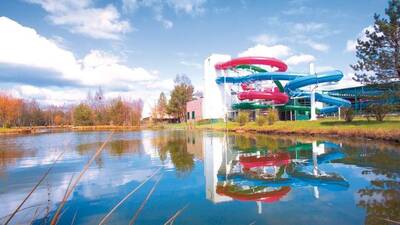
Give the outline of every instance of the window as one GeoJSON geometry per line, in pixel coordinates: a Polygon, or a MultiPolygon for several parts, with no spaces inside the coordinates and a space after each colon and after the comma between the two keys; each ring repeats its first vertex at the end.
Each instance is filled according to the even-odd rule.
{"type": "Polygon", "coordinates": [[[191,119],[190,118],[190,112],[187,112],[187,120],[191,119]]]}
{"type": "Polygon", "coordinates": [[[192,119],[195,119],[195,111],[192,111],[192,119]]]}

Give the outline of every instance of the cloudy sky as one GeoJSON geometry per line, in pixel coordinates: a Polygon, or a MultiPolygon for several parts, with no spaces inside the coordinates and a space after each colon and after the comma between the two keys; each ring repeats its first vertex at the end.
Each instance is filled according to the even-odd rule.
{"type": "Polygon", "coordinates": [[[19,97],[34,98],[42,104],[72,104],[86,98],[87,92],[102,87],[108,97],[142,98],[145,102],[146,113],[161,91],[169,92],[173,85],[173,79],[177,73],[184,73],[188,75],[197,89],[202,89],[203,65],[204,59],[213,53],[229,54],[233,56],[254,55],[277,57],[287,62],[291,71],[304,72],[308,71],[308,63],[315,62],[317,71],[333,69],[341,69],[346,75],[344,84],[351,83],[352,72],[348,65],[355,62],[354,40],[361,36],[362,31],[372,24],[374,13],[382,14],[387,4],[387,0],[336,0],[332,1],[318,0],[235,0],[229,1],[215,0],[34,0],[5,0],[0,2],[0,90],[10,92],[19,97]]]}

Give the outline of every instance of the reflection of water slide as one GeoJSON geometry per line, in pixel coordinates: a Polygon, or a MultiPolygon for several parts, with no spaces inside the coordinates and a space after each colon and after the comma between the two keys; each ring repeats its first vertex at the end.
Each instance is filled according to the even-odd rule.
{"type": "Polygon", "coordinates": [[[255,201],[266,202],[270,203],[278,201],[290,192],[291,188],[289,186],[285,186],[274,189],[268,188],[262,187],[264,186],[259,186],[247,188],[242,187],[238,185],[226,184],[227,185],[219,184],[217,188],[216,192],[221,195],[228,196],[234,199],[242,201],[255,201]]]}
{"type": "MultiPolygon", "coordinates": [[[[278,59],[258,57],[245,57],[243,58],[239,58],[223,63],[215,65],[215,68],[219,70],[225,70],[246,69],[256,73],[248,75],[235,77],[229,76],[218,77],[216,80],[217,84],[230,83],[253,83],[258,81],[271,80],[275,82],[280,91],[271,91],[267,92],[263,91],[248,90],[238,93],[239,100],[247,99],[250,100],[258,99],[263,100],[270,100],[274,102],[274,104],[284,104],[288,102],[283,99],[283,95],[288,95],[291,97],[306,97],[311,98],[311,93],[300,89],[307,86],[330,82],[337,82],[343,78],[342,72],[338,71],[334,71],[316,74],[306,74],[285,72],[288,66],[278,59]],[[278,68],[277,72],[268,72],[263,69],[252,65],[263,65],[278,68]],[[282,91],[280,82],[281,80],[288,81],[288,82],[282,91]],[[278,97],[280,101],[276,101],[278,97]]],[[[337,111],[339,107],[350,107],[351,103],[344,99],[329,96],[325,94],[315,93],[315,100],[332,106],[325,107],[319,110],[319,113],[324,114],[335,112],[337,111]]],[[[231,105],[233,109],[261,109],[270,108],[271,104],[252,102],[242,102],[231,105]]],[[[292,110],[305,111],[309,110],[309,107],[290,105],[283,106],[279,106],[284,110],[292,110]]]]}
{"type": "Polygon", "coordinates": [[[338,174],[325,172],[319,169],[319,164],[327,163],[336,159],[343,158],[344,154],[337,149],[341,146],[327,142],[299,143],[292,147],[288,148],[289,151],[285,152],[270,153],[263,148],[255,147],[241,151],[236,148],[230,148],[228,143],[235,140],[228,141],[227,137],[208,137],[204,138],[205,156],[205,160],[204,164],[207,190],[207,198],[211,200],[215,203],[234,200],[247,201],[253,201],[257,203],[259,214],[262,210],[262,202],[269,202],[270,203],[278,201],[285,197],[293,188],[306,187],[313,187],[315,197],[319,199],[319,188],[328,189],[332,191],[346,190],[349,186],[348,182],[338,174]],[[304,153],[298,161],[296,156],[292,156],[296,150],[299,151],[309,151],[313,155],[308,154],[304,159],[304,153]]]}
{"type": "Polygon", "coordinates": [[[290,155],[287,153],[273,153],[268,155],[260,156],[240,156],[239,160],[241,165],[245,168],[249,168],[248,169],[256,167],[269,166],[279,166],[286,165],[290,163],[290,155]]]}

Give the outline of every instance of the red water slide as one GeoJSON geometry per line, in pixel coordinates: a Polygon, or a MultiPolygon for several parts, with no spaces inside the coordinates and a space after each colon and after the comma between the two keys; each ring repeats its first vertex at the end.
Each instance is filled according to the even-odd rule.
{"type": "MultiPolygon", "coordinates": [[[[237,96],[239,100],[262,100],[273,101],[274,104],[286,104],[289,100],[288,95],[279,91],[279,90],[275,88],[272,90],[263,90],[259,91],[255,90],[255,88],[248,84],[242,82],[241,86],[244,92],[239,92],[237,96]]],[[[222,63],[214,65],[217,70],[225,70],[233,68],[237,66],[244,65],[264,65],[273,67],[277,68],[279,72],[283,72],[287,70],[287,65],[282,61],[274,58],[262,57],[241,57],[222,63]]]]}
{"type": "Polygon", "coordinates": [[[236,58],[226,62],[217,64],[216,63],[215,68],[218,70],[225,70],[233,68],[240,65],[264,65],[273,67],[278,68],[279,73],[280,72],[285,72],[287,69],[287,65],[282,61],[278,59],[266,57],[239,57],[241,58],[236,58]]]}
{"type": "Polygon", "coordinates": [[[289,100],[289,98],[287,94],[280,92],[278,88],[275,87],[273,90],[268,90],[258,91],[249,89],[248,86],[245,90],[242,85],[242,89],[246,91],[242,92],[239,92],[237,96],[239,100],[250,100],[250,101],[258,99],[265,100],[273,101],[275,105],[276,104],[286,104],[289,100]]]}

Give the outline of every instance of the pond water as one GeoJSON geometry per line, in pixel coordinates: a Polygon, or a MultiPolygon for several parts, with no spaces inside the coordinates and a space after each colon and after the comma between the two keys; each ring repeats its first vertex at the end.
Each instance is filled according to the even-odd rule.
{"type": "MultiPolygon", "coordinates": [[[[400,149],[396,146],[365,141],[360,143],[349,141],[344,142],[258,135],[239,135],[210,132],[159,131],[115,132],[110,141],[82,178],[63,207],[58,224],[98,224],[112,208],[150,176],[153,176],[122,203],[106,220],[106,224],[163,224],[170,220],[170,224],[376,224],[393,224],[400,219],[400,149]]],[[[13,218],[10,224],[49,224],[72,179],[76,178],[87,162],[107,138],[110,132],[73,132],[9,137],[0,137],[0,224],[4,223],[8,217],[52,165],[61,152],[65,151],[46,178],[13,218]]]]}

